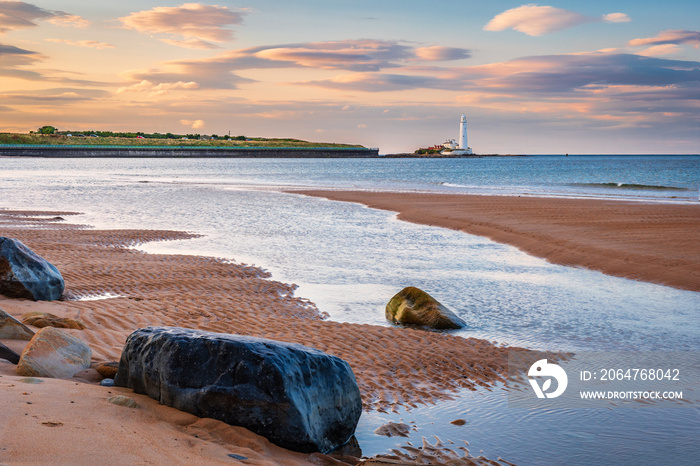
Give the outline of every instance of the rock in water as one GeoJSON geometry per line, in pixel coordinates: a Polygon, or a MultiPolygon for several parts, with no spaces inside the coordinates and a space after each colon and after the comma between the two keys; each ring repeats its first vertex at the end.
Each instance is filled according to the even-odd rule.
{"type": "Polygon", "coordinates": [[[64,288],[64,281],[59,271],[51,264],[28,248],[18,240],[0,236],[0,293],[10,297],[25,298],[36,300],[56,300],[60,298],[64,288]]]}
{"type": "Polygon", "coordinates": [[[0,309],[0,338],[24,340],[31,340],[35,332],[9,314],[0,309]]]}
{"type": "Polygon", "coordinates": [[[17,364],[20,359],[20,355],[15,352],[1,343],[0,344],[0,358],[8,361],[13,364],[17,364]]]}
{"type": "Polygon", "coordinates": [[[426,292],[415,287],[406,287],[394,296],[387,305],[385,313],[387,319],[394,323],[401,323],[427,326],[436,329],[459,329],[465,327],[466,323],[459,317],[436,300],[426,292]]]}
{"type": "Polygon", "coordinates": [[[150,327],[136,330],[127,338],[114,385],[132,388],[137,393],[146,394],[164,404],[201,417],[210,417],[233,425],[242,426],[287,449],[302,452],[327,452],[347,442],[353,435],[362,410],[360,394],[352,369],[344,360],[301,345],[244,336],[224,334],[170,327],[150,327]]]}
{"type": "Polygon", "coordinates": [[[22,352],[16,371],[18,375],[24,376],[62,378],[69,378],[79,371],[89,368],[92,354],[90,347],[80,339],[61,330],[51,327],[45,327],[38,331],[22,352]]]}

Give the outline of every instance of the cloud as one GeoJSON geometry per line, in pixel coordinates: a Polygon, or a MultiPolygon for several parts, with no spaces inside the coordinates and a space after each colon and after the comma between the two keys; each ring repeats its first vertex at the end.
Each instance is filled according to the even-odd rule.
{"type": "Polygon", "coordinates": [[[612,14],[607,14],[602,16],[601,18],[603,21],[615,23],[622,22],[630,22],[631,20],[627,14],[621,13],[610,13],[612,14]]]}
{"type": "Polygon", "coordinates": [[[37,52],[19,48],[11,45],[7,45],[0,43],[0,64],[5,67],[30,64],[44,57],[37,52]]]}
{"type": "Polygon", "coordinates": [[[240,84],[256,82],[251,79],[241,77],[233,72],[236,68],[228,60],[216,57],[212,59],[175,61],[164,63],[160,69],[134,70],[124,73],[124,78],[128,81],[160,83],[195,82],[203,89],[226,89],[230,90],[237,89],[240,84]]]}
{"type": "Polygon", "coordinates": [[[379,92],[409,90],[423,88],[444,89],[453,86],[453,89],[460,89],[460,84],[436,77],[399,74],[373,73],[355,73],[357,74],[339,76],[329,79],[301,82],[296,84],[348,91],[379,92]]]}
{"type": "Polygon", "coordinates": [[[430,47],[420,47],[415,49],[415,53],[418,58],[428,61],[441,61],[458,60],[468,58],[470,58],[471,53],[468,49],[436,46],[430,47]]]}
{"type": "Polygon", "coordinates": [[[193,81],[187,82],[180,81],[176,82],[163,82],[157,84],[147,80],[142,80],[141,82],[128,86],[122,87],[117,90],[117,94],[128,92],[149,92],[149,96],[157,96],[166,94],[170,91],[179,90],[191,90],[199,88],[199,84],[193,81]]]}
{"type": "Polygon", "coordinates": [[[659,56],[672,55],[681,52],[681,48],[675,44],[664,44],[660,45],[656,45],[637,52],[637,55],[646,56],[659,56]]]}
{"type": "Polygon", "coordinates": [[[34,65],[47,57],[37,52],[23,49],[10,45],[0,44],[0,77],[6,77],[41,82],[47,82],[60,83],[68,85],[101,86],[105,84],[98,82],[70,77],[76,75],[80,76],[80,74],[68,71],[54,70],[42,70],[26,69],[23,67],[34,65]]]}
{"type": "Polygon", "coordinates": [[[541,107],[551,106],[555,108],[565,104],[569,107],[573,101],[580,110],[614,90],[619,101],[638,99],[643,103],[651,93],[670,101],[684,100],[696,103],[700,98],[700,62],[686,61],[641,56],[631,54],[591,52],[587,53],[527,57],[500,63],[442,70],[436,69],[431,75],[372,73],[358,73],[321,80],[307,81],[299,84],[343,91],[382,92],[410,90],[422,88],[465,92],[476,104],[487,101],[487,106],[502,105],[503,109],[532,108],[530,103],[534,102],[541,107]],[[621,88],[626,89],[626,96],[619,93],[621,88]]]}
{"type": "Polygon", "coordinates": [[[196,38],[180,39],[170,39],[163,38],[161,41],[168,44],[179,47],[193,49],[216,49],[220,47],[216,45],[196,38]]]}
{"type": "Polygon", "coordinates": [[[156,7],[150,10],[135,12],[119,19],[125,27],[143,33],[165,35],[164,41],[173,45],[190,48],[211,48],[218,47],[210,42],[221,43],[231,41],[234,33],[227,27],[242,23],[244,12],[240,11],[232,11],[225,7],[214,5],[204,5],[196,3],[187,3],[177,7],[156,7]]]}
{"type": "Polygon", "coordinates": [[[343,69],[360,72],[375,71],[402,66],[409,61],[443,61],[464,59],[471,56],[469,49],[436,46],[430,47],[414,47],[400,44],[395,41],[361,39],[351,40],[317,42],[268,46],[240,50],[235,53],[242,63],[251,67],[289,66],[294,67],[312,67],[326,69],[343,69]]]}
{"type": "Polygon", "coordinates": [[[54,24],[71,27],[85,27],[89,22],[78,16],[59,11],[47,10],[28,3],[17,1],[0,1],[0,33],[6,33],[15,30],[25,28],[34,27],[38,25],[35,21],[42,20],[46,20],[54,24]]]}
{"type": "Polygon", "coordinates": [[[363,39],[274,45],[234,50],[221,53],[216,56],[202,59],[173,61],[162,64],[160,69],[141,70],[131,71],[126,74],[127,79],[138,81],[146,80],[156,82],[196,81],[202,88],[221,89],[236,89],[238,84],[255,81],[238,76],[235,72],[248,69],[291,68],[314,68],[330,70],[346,70],[360,72],[378,71],[387,68],[397,68],[416,61],[441,61],[462,59],[470,56],[469,49],[444,47],[415,47],[399,44],[394,41],[384,41],[363,39]]]}
{"type": "Polygon", "coordinates": [[[64,14],[56,15],[46,21],[50,23],[56,25],[73,28],[78,28],[82,29],[87,28],[91,22],[77,15],[64,14]]]}
{"type": "MultiPolygon", "coordinates": [[[[693,61],[686,61],[645,57],[637,55],[616,53],[612,54],[594,52],[588,53],[527,57],[511,61],[500,66],[491,65],[490,75],[478,80],[479,84],[509,92],[529,92],[545,94],[568,93],[572,91],[598,89],[616,85],[641,86],[664,86],[683,85],[700,80],[700,63],[693,61]]],[[[488,72],[490,69],[486,68],[473,70],[488,72]]]]}
{"type": "Polygon", "coordinates": [[[108,95],[107,91],[73,88],[50,88],[52,89],[35,90],[25,93],[17,92],[0,93],[0,97],[5,105],[43,105],[50,106],[71,105],[77,102],[84,102],[99,99],[108,95]]]}
{"type": "Polygon", "coordinates": [[[641,46],[675,44],[687,44],[692,45],[697,48],[700,47],[700,31],[680,30],[666,30],[660,32],[656,37],[648,38],[640,38],[634,39],[629,42],[629,46],[641,46]]]}
{"type": "Polygon", "coordinates": [[[180,123],[185,126],[191,127],[193,129],[200,129],[204,127],[206,123],[202,120],[188,120],[182,119],[184,120],[180,120],[180,123]]]}
{"type": "Polygon", "coordinates": [[[63,43],[74,46],[91,48],[100,49],[110,48],[114,48],[114,45],[94,40],[88,40],[76,41],[65,39],[46,39],[46,41],[58,43],[63,43]]]}
{"type": "Polygon", "coordinates": [[[261,59],[294,66],[328,69],[345,69],[355,71],[374,71],[384,68],[397,66],[397,61],[414,58],[415,54],[412,47],[401,45],[393,41],[365,40],[346,40],[340,41],[317,42],[264,47],[249,50],[251,56],[261,59]]]}
{"type": "Polygon", "coordinates": [[[495,16],[483,29],[487,31],[501,31],[507,29],[512,29],[533,36],[538,36],[565,29],[586,23],[599,21],[614,22],[625,22],[630,20],[626,14],[620,13],[613,13],[597,17],[586,16],[579,13],[550,6],[540,6],[533,3],[508,10],[495,16]]]}

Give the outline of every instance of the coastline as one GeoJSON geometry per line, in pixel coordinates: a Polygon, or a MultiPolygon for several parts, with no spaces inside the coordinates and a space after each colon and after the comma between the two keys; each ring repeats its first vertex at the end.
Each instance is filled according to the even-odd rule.
{"type": "MultiPolygon", "coordinates": [[[[67,285],[61,301],[41,302],[0,297],[0,308],[17,318],[29,311],[41,311],[81,320],[86,326],[86,330],[66,330],[87,342],[93,350],[93,363],[118,360],[126,337],[137,328],[153,325],[167,325],[246,335],[304,344],[343,358],[351,364],[360,388],[364,409],[381,412],[430,404],[450,398],[453,390],[492,387],[505,379],[509,352],[529,350],[496,346],[488,341],[417,329],[341,323],[325,320],[312,303],[293,296],[294,286],[270,280],[268,274],[258,268],[200,256],[145,254],[130,248],[146,242],[192,238],[192,234],[165,230],[94,230],[69,223],[71,212],[39,212],[0,210],[0,235],[16,238],[60,268],[67,285]]],[[[182,413],[125,389],[99,386],[93,368],[68,381],[49,380],[37,385],[23,384],[10,363],[0,359],[0,420],[3,424],[3,459],[12,462],[43,461],[50,457],[52,462],[71,462],[81,458],[128,458],[136,462],[161,462],[193,458],[214,463],[231,461],[229,453],[256,460],[260,464],[346,464],[343,460],[322,455],[304,455],[283,450],[244,429],[182,413]],[[128,395],[140,405],[139,410],[110,406],[105,399],[115,393],[128,395]],[[78,442],[90,428],[89,442],[78,442]],[[72,449],[55,449],[55,445],[72,444],[72,449]],[[148,449],[145,442],[159,444],[158,448],[148,449]],[[125,457],[124,445],[133,445],[125,457]]],[[[18,352],[26,342],[1,340],[18,352]]]]}
{"type": "Polygon", "coordinates": [[[700,205],[678,204],[661,204],[600,200],[477,195],[313,190],[290,190],[286,192],[325,198],[330,200],[359,203],[372,208],[397,212],[397,218],[410,222],[447,228],[490,238],[494,241],[511,245],[556,264],[592,269],[610,275],[659,284],[685,290],[700,291],[700,205]]]}
{"type": "Polygon", "coordinates": [[[41,158],[215,158],[378,158],[378,149],[338,147],[267,147],[217,146],[125,146],[71,145],[0,145],[0,157],[41,158]]]}

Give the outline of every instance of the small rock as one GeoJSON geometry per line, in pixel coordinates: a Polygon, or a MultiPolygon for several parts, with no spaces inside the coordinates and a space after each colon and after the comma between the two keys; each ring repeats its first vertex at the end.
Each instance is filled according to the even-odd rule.
{"type": "Polygon", "coordinates": [[[459,426],[465,425],[467,421],[463,419],[459,419],[451,421],[451,424],[459,426]]]}
{"type": "Polygon", "coordinates": [[[436,300],[426,292],[415,287],[406,287],[394,296],[389,302],[386,307],[385,314],[387,319],[394,323],[410,324],[427,326],[436,329],[457,329],[465,327],[466,323],[459,317],[436,300]]]}
{"type": "Polygon", "coordinates": [[[82,322],[69,318],[62,318],[50,313],[42,312],[30,312],[22,315],[22,321],[26,324],[41,328],[48,327],[73,329],[82,330],[86,328],[82,322]]]}
{"type": "Polygon", "coordinates": [[[24,298],[36,300],[45,300],[49,301],[59,299],[64,289],[64,281],[58,269],[43,258],[35,253],[18,240],[0,236],[0,294],[15,298],[24,298]]]}
{"type": "Polygon", "coordinates": [[[375,434],[390,437],[400,436],[403,437],[410,437],[410,426],[404,423],[400,423],[388,422],[390,423],[381,426],[377,428],[374,432],[375,434]]]}
{"type": "Polygon", "coordinates": [[[11,349],[5,346],[4,344],[0,343],[0,358],[8,361],[13,364],[17,364],[20,359],[20,355],[11,349]]]}
{"type": "Polygon", "coordinates": [[[9,314],[0,309],[0,338],[24,340],[30,341],[35,332],[9,314]]]}
{"type": "Polygon", "coordinates": [[[41,379],[33,377],[25,377],[17,380],[20,382],[30,384],[37,384],[45,382],[41,379]]]}
{"type": "Polygon", "coordinates": [[[41,424],[48,427],[59,427],[64,425],[63,422],[57,421],[44,421],[46,422],[42,422],[41,424]]]}
{"type": "Polygon", "coordinates": [[[108,402],[116,405],[131,408],[138,408],[139,406],[134,400],[126,396],[122,395],[116,395],[118,396],[113,396],[107,399],[108,402]]]}
{"type": "Polygon", "coordinates": [[[69,378],[79,371],[89,368],[92,354],[90,347],[80,339],[61,330],[51,327],[45,327],[38,331],[22,352],[21,357],[16,370],[18,375],[27,376],[61,378],[69,378]]]}
{"type": "Polygon", "coordinates": [[[101,381],[100,380],[100,385],[103,386],[111,387],[114,386],[114,379],[110,378],[106,378],[101,381]]]}
{"type": "Polygon", "coordinates": [[[119,363],[116,361],[111,361],[107,362],[95,366],[95,370],[104,378],[114,379],[116,375],[118,369],[119,363]]]}

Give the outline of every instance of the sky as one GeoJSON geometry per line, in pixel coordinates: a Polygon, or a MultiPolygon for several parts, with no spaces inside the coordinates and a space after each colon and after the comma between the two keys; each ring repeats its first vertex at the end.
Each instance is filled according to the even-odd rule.
{"type": "Polygon", "coordinates": [[[410,152],[458,137],[460,114],[467,114],[470,145],[476,153],[561,154],[699,154],[700,145],[700,3],[696,0],[608,0],[523,2],[499,0],[297,0],[268,0],[195,2],[135,0],[112,2],[54,0],[0,1],[0,132],[27,132],[49,124],[64,130],[101,130],[244,135],[250,137],[288,137],[316,141],[359,144],[380,149],[380,153],[410,152]]]}

